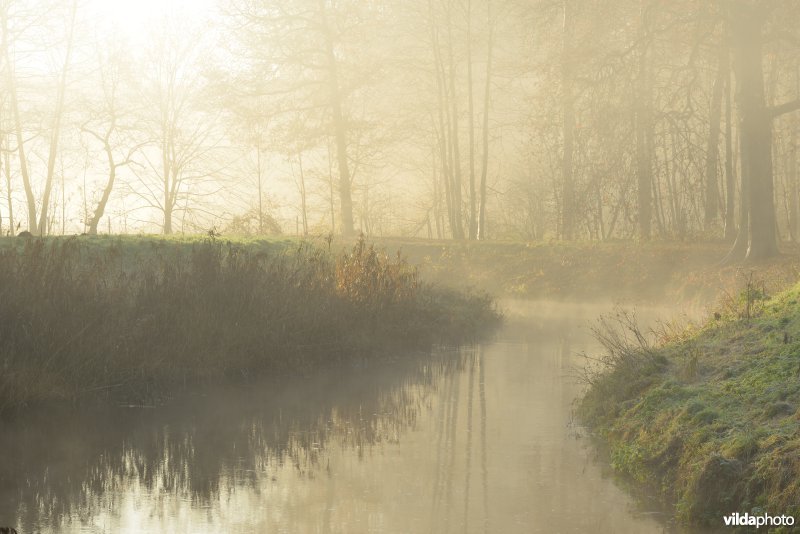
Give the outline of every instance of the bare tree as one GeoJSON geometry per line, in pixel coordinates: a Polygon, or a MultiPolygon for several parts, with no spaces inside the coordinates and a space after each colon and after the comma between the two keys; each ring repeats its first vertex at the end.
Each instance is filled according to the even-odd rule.
{"type": "Polygon", "coordinates": [[[354,230],[351,159],[348,150],[351,125],[350,108],[352,96],[357,88],[371,80],[370,65],[364,63],[358,55],[367,45],[363,40],[364,26],[362,22],[369,13],[376,18],[380,12],[377,7],[352,0],[332,3],[324,0],[304,0],[290,3],[270,1],[239,0],[232,2],[234,15],[239,22],[239,37],[251,57],[257,57],[251,62],[252,74],[250,80],[253,94],[271,97],[278,102],[277,107],[283,111],[316,113],[321,111],[326,115],[337,162],[341,233],[352,236],[354,230]]]}
{"type": "Polygon", "coordinates": [[[129,190],[144,201],[146,205],[161,212],[163,216],[162,230],[164,234],[172,234],[175,228],[174,212],[181,210],[185,216],[190,209],[196,209],[189,200],[213,197],[221,188],[218,182],[227,163],[215,160],[214,154],[221,146],[223,137],[216,120],[220,112],[205,109],[203,102],[205,82],[198,63],[204,51],[198,29],[170,27],[181,23],[175,20],[166,20],[147,61],[149,76],[142,81],[142,106],[152,107],[147,134],[149,140],[140,152],[145,169],[136,171],[138,187],[129,190]]]}
{"type": "Polygon", "coordinates": [[[101,97],[86,104],[90,116],[81,124],[81,131],[100,143],[107,162],[107,177],[101,194],[91,215],[86,214],[88,218],[86,222],[87,232],[91,235],[97,234],[99,225],[104,215],[116,183],[119,169],[133,163],[135,153],[144,145],[134,140],[134,128],[124,124],[132,113],[125,101],[130,95],[123,94],[125,87],[133,85],[128,70],[128,58],[124,57],[120,48],[113,43],[106,43],[106,46],[98,47],[98,85],[102,93],[101,97]]]}

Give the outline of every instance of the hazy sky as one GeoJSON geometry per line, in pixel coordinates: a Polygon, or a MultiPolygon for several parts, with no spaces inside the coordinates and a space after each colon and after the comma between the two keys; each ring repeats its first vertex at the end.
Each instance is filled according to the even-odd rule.
{"type": "Polygon", "coordinates": [[[187,17],[201,20],[210,16],[215,7],[215,0],[90,0],[94,10],[99,14],[101,20],[123,34],[130,42],[144,45],[147,41],[153,25],[157,20],[168,14],[179,14],[183,19],[187,17]]]}

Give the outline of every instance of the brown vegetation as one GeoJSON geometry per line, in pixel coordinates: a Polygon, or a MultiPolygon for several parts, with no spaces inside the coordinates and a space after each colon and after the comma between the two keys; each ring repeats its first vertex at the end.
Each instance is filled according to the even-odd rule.
{"type": "Polygon", "coordinates": [[[489,298],[439,290],[418,281],[416,271],[400,257],[393,259],[362,242],[337,257],[306,243],[264,253],[255,248],[209,240],[179,247],[168,241],[151,241],[150,249],[131,257],[124,240],[102,247],[91,247],[84,238],[61,240],[32,240],[0,250],[0,363],[5,371],[0,376],[0,409],[51,399],[76,399],[100,394],[137,402],[156,402],[176,387],[227,380],[247,380],[262,373],[294,373],[393,352],[428,348],[433,343],[463,343],[490,330],[499,318],[489,298]]]}

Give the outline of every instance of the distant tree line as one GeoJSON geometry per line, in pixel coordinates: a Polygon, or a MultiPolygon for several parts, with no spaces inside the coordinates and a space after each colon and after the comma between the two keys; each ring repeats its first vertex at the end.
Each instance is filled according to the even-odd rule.
{"type": "Polygon", "coordinates": [[[138,40],[99,23],[92,3],[65,0],[0,0],[0,193],[0,223],[5,234],[24,228],[38,234],[156,231],[165,233],[205,231],[209,228],[258,234],[271,232],[397,235],[451,239],[725,239],[731,243],[730,260],[773,255],[780,240],[800,239],[797,145],[800,98],[800,5],[793,1],[717,0],[708,2],[647,0],[410,0],[402,2],[346,0],[224,0],[210,13],[165,12],[153,18],[147,39],[138,40]]]}

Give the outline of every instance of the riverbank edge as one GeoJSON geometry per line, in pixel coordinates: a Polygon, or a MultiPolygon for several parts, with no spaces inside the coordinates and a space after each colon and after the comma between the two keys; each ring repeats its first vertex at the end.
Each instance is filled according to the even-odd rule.
{"type": "Polygon", "coordinates": [[[212,238],[185,240],[132,237],[118,238],[58,237],[0,239],[0,394],[0,413],[61,401],[109,400],[115,403],[158,404],[176,394],[218,383],[247,383],[264,376],[299,376],[331,366],[354,365],[403,353],[425,351],[439,345],[454,346],[473,343],[492,333],[502,316],[489,294],[440,288],[419,280],[417,269],[399,255],[391,256],[362,240],[340,253],[306,242],[229,242],[212,238]]]}
{"type": "MultiPolygon", "coordinates": [[[[526,241],[479,241],[381,237],[370,237],[365,240],[391,256],[399,254],[419,271],[420,280],[445,288],[487,293],[497,298],[575,302],[620,302],[637,305],[662,305],[666,302],[704,306],[716,304],[721,297],[738,293],[752,276],[762,281],[770,292],[777,292],[796,282],[800,273],[800,246],[790,243],[781,243],[781,255],[763,261],[728,265],[719,264],[731,246],[723,241],[682,241],[656,240],[645,242],[615,240],[602,242],[526,241]]],[[[154,248],[167,246],[174,251],[185,251],[209,238],[202,235],[171,236],[151,235],[75,236],[93,250],[103,250],[115,244],[132,258],[147,256],[154,248]]],[[[215,240],[246,248],[255,252],[272,254],[297,248],[302,242],[335,254],[348,251],[358,242],[358,238],[345,239],[328,235],[300,238],[291,236],[249,237],[221,235],[215,240]]],[[[0,237],[0,248],[25,242],[24,238],[0,237]]],[[[71,239],[66,237],[49,237],[46,241],[71,239]]]]}
{"type": "Polygon", "coordinates": [[[609,455],[612,468],[639,489],[655,489],[665,503],[669,503],[679,524],[724,528],[724,517],[733,513],[778,516],[786,514],[795,517],[795,526],[772,528],[769,532],[800,532],[800,354],[800,284],[768,299],[761,288],[753,287],[701,325],[682,328],[660,328],[658,340],[651,343],[628,314],[621,312],[598,323],[597,335],[606,350],[594,372],[586,375],[589,387],[577,406],[577,416],[609,455]]]}

